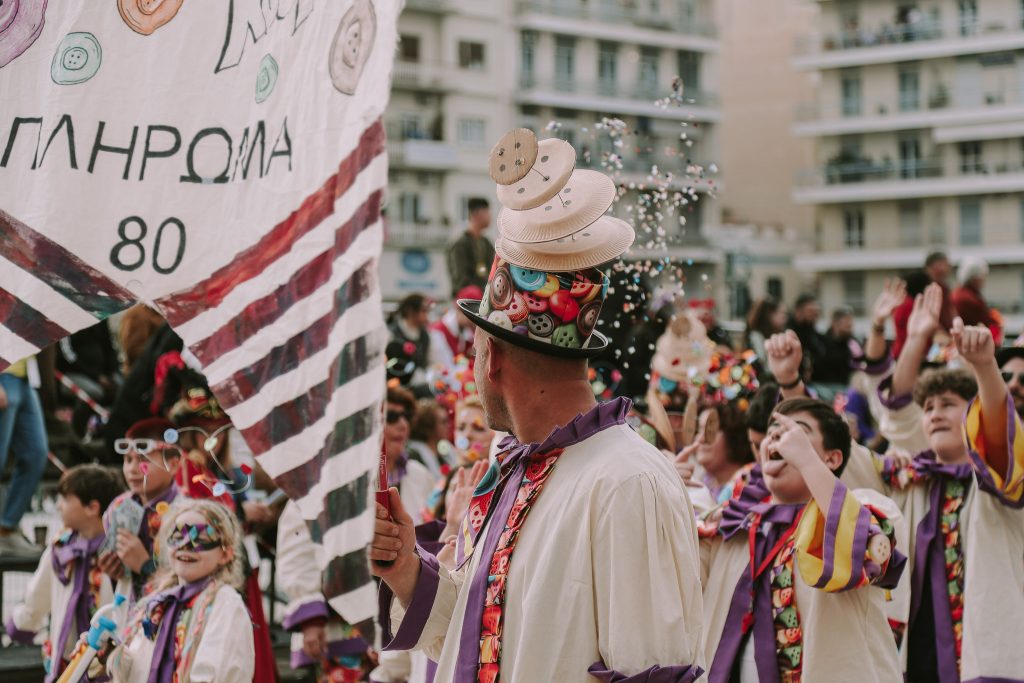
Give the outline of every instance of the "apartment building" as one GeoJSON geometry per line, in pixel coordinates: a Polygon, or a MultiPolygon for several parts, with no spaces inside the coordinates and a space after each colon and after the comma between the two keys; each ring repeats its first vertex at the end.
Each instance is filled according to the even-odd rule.
{"type": "Polygon", "coordinates": [[[467,218],[466,204],[471,197],[483,197],[496,204],[494,185],[487,173],[487,157],[494,140],[514,124],[511,100],[515,74],[509,69],[511,39],[506,2],[484,3],[467,0],[407,0],[399,21],[400,42],[397,48],[390,105],[385,115],[390,163],[387,209],[387,236],[380,268],[384,298],[394,300],[413,290],[445,301],[450,293],[443,246],[463,229],[467,218]]]}
{"type": "Polygon", "coordinates": [[[716,90],[719,43],[712,0],[503,0],[491,4],[462,0],[408,0],[399,23],[401,37],[387,119],[392,168],[388,207],[389,237],[381,269],[385,297],[394,297],[412,289],[447,296],[442,245],[462,228],[468,198],[480,195],[494,201],[494,188],[485,168],[490,145],[503,131],[516,125],[531,128],[541,137],[561,136],[579,151],[578,167],[598,168],[612,175],[625,191],[615,211],[638,226],[640,234],[630,259],[670,260],[684,268],[687,281],[713,293],[722,254],[708,244],[707,233],[720,224],[719,202],[708,197],[723,191],[721,174],[710,172],[719,152],[714,129],[721,116],[716,90]],[[597,125],[604,119],[620,120],[628,132],[618,147],[609,131],[597,125]],[[682,77],[682,94],[671,99],[673,77],[682,77]]]}
{"type": "Polygon", "coordinates": [[[625,192],[614,210],[638,229],[637,243],[625,259],[637,261],[668,259],[683,268],[689,293],[700,297],[715,293],[721,254],[709,246],[707,232],[720,224],[720,204],[707,199],[709,192],[723,192],[720,174],[712,172],[718,152],[714,125],[722,118],[716,91],[719,41],[715,24],[714,5],[710,0],[516,0],[512,6],[515,39],[518,43],[518,76],[514,96],[518,124],[569,140],[579,151],[578,167],[599,169],[613,176],[625,192]],[[683,81],[681,96],[670,97],[675,76],[683,81]],[[605,119],[621,121],[622,129],[600,126],[605,119]]]}
{"type": "Polygon", "coordinates": [[[820,1],[816,32],[804,38],[794,65],[819,76],[818,99],[801,106],[794,133],[815,140],[815,163],[795,178],[794,200],[815,207],[815,252],[796,259],[799,268],[818,274],[821,293],[827,307],[847,302],[864,313],[888,276],[919,266],[925,253],[933,247],[944,247],[955,261],[967,255],[980,255],[992,266],[985,293],[989,301],[1016,323],[1024,296],[1024,118],[1024,4],[1019,0],[858,0],[820,1]]]}

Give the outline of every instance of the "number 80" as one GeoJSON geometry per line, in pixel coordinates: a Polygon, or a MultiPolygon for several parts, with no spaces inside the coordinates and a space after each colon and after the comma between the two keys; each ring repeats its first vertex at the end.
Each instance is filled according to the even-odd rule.
{"type": "MultiPolygon", "coordinates": [[[[129,216],[120,222],[118,228],[118,236],[122,239],[111,248],[110,261],[116,268],[126,271],[134,271],[143,265],[146,259],[146,251],[142,241],[146,236],[148,231],[147,225],[143,219],[137,216],[129,216]],[[122,257],[123,250],[133,246],[137,253],[137,259],[126,263],[122,257]],[[128,237],[128,226],[132,224],[138,225],[138,235],[134,237],[128,237]]],[[[180,264],[183,259],[186,241],[186,235],[183,223],[178,218],[170,217],[163,221],[158,228],[154,242],[152,256],[152,267],[157,273],[168,274],[174,271],[180,264]],[[169,226],[176,228],[178,233],[177,247],[173,262],[167,267],[161,266],[159,256],[163,242],[165,229],[169,226]]]]}

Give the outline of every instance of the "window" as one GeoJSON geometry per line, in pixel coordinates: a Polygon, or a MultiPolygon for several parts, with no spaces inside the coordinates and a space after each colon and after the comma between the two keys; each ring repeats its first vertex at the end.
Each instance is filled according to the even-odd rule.
{"type": "Polygon", "coordinates": [[[598,81],[599,91],[601,95],[610,96],[614,95],[616,91],[618,55],[618,43],[601,41],[599,44],[598,61],[598,81]]]}
{"type": "Polygon", "coordinates": [[[422,222],[421,207],[421,199],[419,194],[415,193],[403,192],[399,198],[399,222],[412,224],[422,222]]]}
{"type": "Polygon", "coordinates": [[[482,146],[486,145],[486,121],[483,119],[469,118],[467,119],[459,119],[458,124],[457,136],[458,141],[461,145],[472,146],[482,146]]]}
{"type": "Polygon", "coordinates": [[[982,155],[982,143],[979,141],[971,141],[959,143],[960,165],[961,173],[970,174],[983,172],[982,155]]]}
{"type": "Polygon", "coordinates": [[[843,212],[844,220],[844,243],[847,248],[852,249],[863,249],[865,241],[864,236],[864,222],[863,211],[860,209],[848,209],[843,212]]]}
{"type": "Polygon", "coordinates": [[[399,57],[400,61],[418,63],[420,60],[420,36],[405,34],[400,35],[400,48],[399,57]]]}
{"type": "Polygon", "coordinates": [[[967,36],[977,34],[978,13],[976,0],[958,0],[958,7],[959,29],[961,36],[967,36]]]}
{"type": "Polygon", "coordinates": [[[467,41],[459,41],[458,48],[459,68],[477,70],[484,70],[485,66],[485,47],[482,43],[467,41]]]}
{"type": "Polygon", "coordinates": [[[912,202],[902,202],[899,207],[899,236],[900,246],[905,247],[916,247],[921,245],[921,202],[917,201],[912,202]]]}
{"type": "Polygon", "coordinates": [[[982,231],[981,220],[981,204],[979,200],[973,199],[965,199],[960,201],[960,244],[964,246],[976,246],[981,244],[982,231]]]}
{"type": "Polygon", "coordinates": [[[561,90],[574,90],[575,66],[575,39],[567,36],[556,36],[555,55],[555,87],[561,90]]]}
{"type": "Polygon", "coordinates": [[[642,47],[640,56],[638,82],[639,96],[646,98],[656,98],[658,94],[659,81],[658,64],[660,56],[659,48],[642,47]]]}
{"type": "Polygon", "coordinates": [[[903,178],[916,178],[921,174],[922,168],[920,142],[917,136],[902,137],[899,141],[900,169],[900,176],[903,178]]]}
{"type": "Polygon", "coordinates": [[[684,97],[687,91],[700,91],[700,58],[698,53],[689,51],[683,51],[681,50],[677,52],[677,68],[678,74],[684,86],[684,97]]]}
{"type": "Polygon", "coordinates": [[[1019,233],[1020,237],[1018,238],[1024,243],[1024,200],[1021,200],[1020,205],[1019,233]]]}
{"type": "Polygon", "coordinates": [[[900,68],[899,73],[899,105],[900,111],[917,111],[920,107],[920,76],[918,67],[915,65],[900,68]]]}
{"type": "Polygon", "coordinates": [[[866,309],[865,282],[865,273],[861,271],[851,271],[843,273],[842,278],[843,300],[853,311],[855,315],[862,315],[866,309]]]}
{"type": "Polygon", "coordinates": [[[859,72],[849,71],[841,73],[841,104],[843,116],[859,116],[862,110],[861,95],[861,81],[859,72]]]}
{"type": "Polygon", "coordinates": [[[532,87],[535,83],[535,66],[537,33],[534,31],[523,31],[521,34],[520,53],[520,74],[521,82],[524,87],[532,87]]]}
{"type": "Polygon", "coordinates": [[[400,124],[400,135],[401,139],[422,139],[426,137],[421,119],[417,115],[403,114],[399,118],[400,124]]]}

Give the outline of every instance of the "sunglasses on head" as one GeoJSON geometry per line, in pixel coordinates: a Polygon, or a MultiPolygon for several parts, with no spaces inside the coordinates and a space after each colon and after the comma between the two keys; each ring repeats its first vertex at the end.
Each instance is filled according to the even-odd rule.
{"type": "Polygon", "coordinates": [[[392,411],[388,410],[385,415],[387,424],[392,424],[396,423],[401,419],[409,420],[409,416],[408,412],[402,411],[392,411]]]}
{"type": "Polygon", "coordinates": [[[128,439],[130,438],[120,438],[115,440],[114,447],[116,453],[122,455],[127,454],[133,450],[141,455],[146,455],[155,450],[159,450],[175,448],[174,444],[169,444],[165,442],[150,438],[128,439]]]}
{"type": "Polygon", "coordinates": [[[173,550],[184,549],[191,549],[197,552],[213,550],[222,547],[219,534],[212,524],[202,524],[196,525],[185,523],[178,523],[168,538],[168,544],[173,550]]]}
{"type": "Polygon", "coordinates": [[[1008,384],[1016,377],[1019,384],[1024,384],[1024,372],[1015,373],[1011,372],[1004,371],[1000,373],[1004,382],[1008,384]]]}

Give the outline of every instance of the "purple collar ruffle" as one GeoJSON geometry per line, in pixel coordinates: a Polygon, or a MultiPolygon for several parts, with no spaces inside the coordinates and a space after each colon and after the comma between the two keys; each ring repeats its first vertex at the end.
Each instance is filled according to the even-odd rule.
{"type": "Polygon", "coordinates": [[[503,469],[513,466],[524,458],[528,458],[537,453],[543,453],[559,448],[564,448],[582,441],[611,426],[625,423],[626,416],[633,405],[627,397],[619,397],[604,403],[599,403],[589,411],[579,415],[566,425],[554,428],[544,441],[524,444],[519,442],[515,436],[506,436],[499,444],[498,451],[506,454],[502,462],[503,469]]]}

